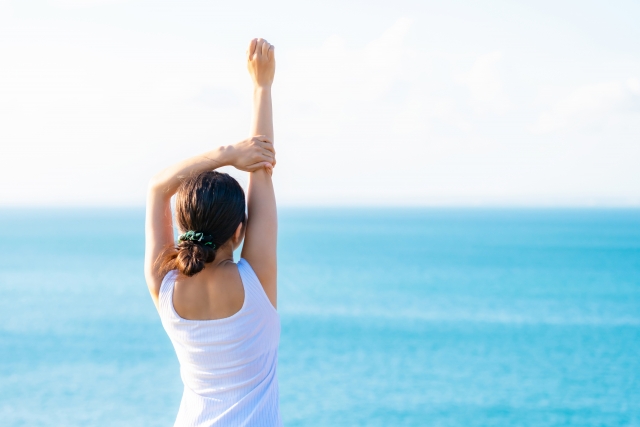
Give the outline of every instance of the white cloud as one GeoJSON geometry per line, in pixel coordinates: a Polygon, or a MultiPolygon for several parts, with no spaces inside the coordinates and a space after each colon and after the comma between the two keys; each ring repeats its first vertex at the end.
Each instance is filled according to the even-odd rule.
{"type": "Polygon", "coordinates": [[[284,90],[293,89],[288,93],[283,94],[293,100],[301,100],[310,101],[319,107],[335,111],[337,107],[344,107],[349,103],[371,102],[386,94],[391,88],[394,82],[403,77],[410,59],[415,55],[413,51],[405,46],[405,38],[412,21],[403,18],[397,21],[378,38],[372,41],[361,49],[349,49],[343,39],[336,35],[329,37],[321,46],[294,50],[284,53],[283,66],[279,68],[278,85],[285,84],[284,90]]]}
{"type": "Polygon", "coordinates": [[[467,86],[470,92],[470,104],[476,112],[481,114],[492,113],[504,114],[510,106],[509,100],[504,91],[500,76],[499,68],[499,64],[502,58],[501,52],[496,51],[481,56],[475,61],[470,70],[459,77],[459,80],[467,86]]]}
{"type": "Polygon", "coordinates": [[[611,115],[632,106],[640,104],[640,84],[636,78],[630,78],[625,81],[611,81],[585,85],[575,88],[568,94],[554,101],[549,109],[541,113],[536,124],[530,129],[534,132],[543,134],[569,128],[577,128],[602,124],[609,120],[616,118],[611,115]]]}

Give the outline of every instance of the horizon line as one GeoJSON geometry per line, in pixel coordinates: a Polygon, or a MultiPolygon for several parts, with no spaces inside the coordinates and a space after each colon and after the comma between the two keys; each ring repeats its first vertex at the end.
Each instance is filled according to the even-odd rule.
{"type": "MultiPolygon", "coordinates": [[[[539,203],[459,203],[420,204],[414,203],[378,204],[370,203],[346,204],[334,203],[314,204],[310,203],[304,204],[298,204],[280,203],[277,208],[290,209],[368,209],[450,209],[539,209],[600,209],[604,210],[613,209],[640,210],[640,203],[614,204],[607,204],[567,203],[563,204],[539,203]]],[[[55,210],[78,209],[145,209],[145,204],[119,204],[115,203],[109,204],[6,204],[0,204],[0,210],[27,210],[50,209],[55,210]]]]}

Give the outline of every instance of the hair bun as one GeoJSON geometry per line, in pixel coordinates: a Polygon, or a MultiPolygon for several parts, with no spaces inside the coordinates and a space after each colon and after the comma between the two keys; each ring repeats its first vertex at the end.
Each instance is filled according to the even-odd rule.
{"type": "Polygon", "coordinates": [[[181,275],[192,276],[205,269],[205,264],[213,262],[217,251],[233,238],[239,226],[246,226],[246,209],[245,196],[241,186],[234,178],[227,174],[214,171],[206,171],[188,177],[182,182],[175,196],[175,226],[185,232],[179,238],[177,246],[171,245],[166,247],[163,253],[159,255],[154,266],[162,276],[173,270],[178,270],[181,275]]]}
{"type": "Polygon", "coordinates": [[[204,269],[206,263],[213,262],[216,250],[209,246],[203,246],[191,241],[181,241],[177,248],[178,250],[176,258],[176,266],[180,273],[186,276],[190,277],[198,273],[204,269]]]}

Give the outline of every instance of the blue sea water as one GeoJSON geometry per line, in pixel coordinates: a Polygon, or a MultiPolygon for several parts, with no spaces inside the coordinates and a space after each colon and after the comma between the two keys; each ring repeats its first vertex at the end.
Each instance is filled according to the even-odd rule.
{"type": "MultiPolygon", "coordinates": [[[[279,273],[279,307],[282,323],[279,369],[282,415],[286,426],[640,426],[640,210],[310,209],[283,209],[280,213],[279,273]]],[[[143,210],[4,210],[0,212],[0,426],[172,426],[182,392],[177,361],[146,290],[142,275],[143,210]]]]}

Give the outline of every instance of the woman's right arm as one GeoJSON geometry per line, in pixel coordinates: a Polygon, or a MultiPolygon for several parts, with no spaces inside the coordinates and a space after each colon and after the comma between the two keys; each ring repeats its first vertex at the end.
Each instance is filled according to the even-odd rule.
{"type": "Polygon", "coordinates": [[[162,280],[155,267],[155,263],[159,255],[168,247],[174,244],[172,216],[170,205],[171,198],[177,191],[183,179],[188,176],[230,165],[242,170],[250,172],[272,166],[275,161],[275,153],[272,143],[265,138],[253,137],[235,144],[218,148],[198,156],[193,157],[180,162],[162,171],[152,178],[148,187],[146,208],[145,231],[145,254],[144,269],[146,281],[153,300],[157,307],[160,287],[162,280]]]}
{"type": "MultiPolygon", "coordinates": [[[[249,173],[248,202],[248,223],[242,253],[242,257],[247,260],[255,272],[273,306],[277,308],[277,214],[275,194],[271,177],[272,168],[264,168],[249,173]]],[[[275,71],[275,59],[273,46],[262,39],[253,39],[248,50],[247,64],[254,83],[254,105],[251,134],[264,136],[269,140],[273,141],[273,130],[271,88],[275,71]]]]}

